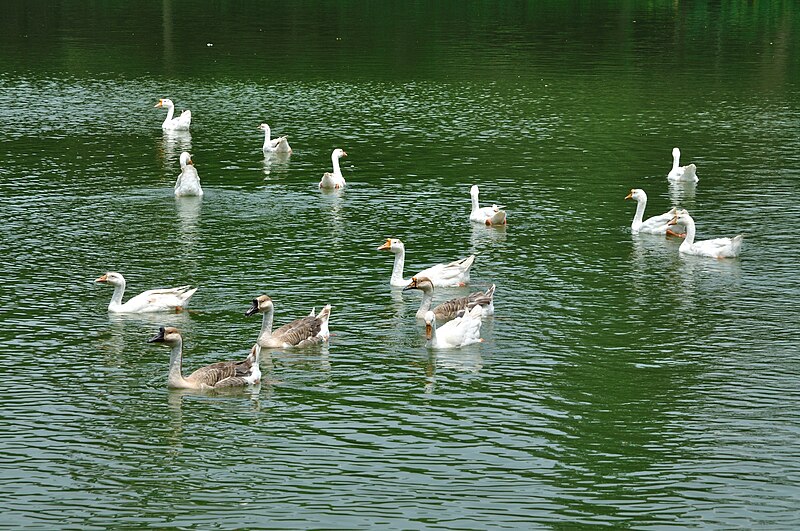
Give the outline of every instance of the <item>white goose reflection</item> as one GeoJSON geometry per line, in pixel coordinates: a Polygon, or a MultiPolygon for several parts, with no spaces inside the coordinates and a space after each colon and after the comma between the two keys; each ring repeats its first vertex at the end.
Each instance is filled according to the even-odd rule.
{"type": "Polygon", "coordinates": [[[288,172],[288,165],[291,157],[291,153],[279,153],[274,152],[270,153],[265,153],[263,161],[263,171],[266,181],[275,177],[273,174],[280,174],[288,172]]]}
{"type": "Polygon", "coordinates": [[[669,197],[672,205],[687,209],[692,209],[697,183],[693,182],[669,182],[669,197]]]}
{"type": "Polygon", "coordinates": [[[479,345],[470,346],[458,349],[438,349],[435,353],[437,367],[455,370],[460,372],[477,373],[483,368],[483,362],[479,345]]]}
{"type": "Polygon", "coordinates": [[[186,251],[192,250],[197,242],[198,238],[198,222],[200,215],[202,204],[202,197],[190,196],[176,198],[175,202],[177,215],[179,222],[178,227],[178,231],[181,237],[180,240],[186,251]]]}
{"type": "Polygon", "coordinates": [[[162,139],[163,158],[165,167],[172,168],[178,164],[180,155],[183,151],[192,152],[192,141],[191,132],[184,130],[163,130],[162,139]]]}
{"type": "Polygon", "coordinates": [[[507,237],[507,225],[489,226],[473,223],[469,223],[472,227],[470,241],[473,249],[477,250],[488,245],[505,241],[507,237]]]}

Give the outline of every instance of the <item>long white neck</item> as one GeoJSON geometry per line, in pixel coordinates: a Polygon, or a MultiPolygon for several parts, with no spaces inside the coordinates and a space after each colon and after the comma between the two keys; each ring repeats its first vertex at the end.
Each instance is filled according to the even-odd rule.
{"type": "Polygon", "coordinates": [[[631,227],[635,229],[642,225],[643,216],[647,201],[645,198],[641,200],[637,200],[637,206],[633,221],[631,227]]]}
{"type": "Polygon", "coordinates": [[[172,347],[170,358],[170,363],[168,380],[168,384],[170,387],[177,388],[186,387],[186,383],[182,373],[182,339],[179,339],[172,347]]]}
{"type": "Polygon", "coordinates": [[[419,318],[424,319],[426,313],[431,309],[433,297],[433,293],[432,290],[423,290],[423,295],[421,303],[419,309],[416,314],[416,317],[419,318]]]}
{"type": "Polygon", "coordinates": [[[678,168],[679,167],[679,163],[680,153],[678,152],[673,152],[673,167],[672,165],[673,170],[678,168]]]}
{"type": "Polygon", "coordinates": [[[122,300],[126,285],[124,281],[121,283],[114,285],[114,291],[108,308],[111,309],[122,305],[122,300]]]}
{"type": "Polygon", "coordinates": [[[263,313],[262,324],[261,330],[259,334],[259,339],[263,338],[267,339],[272,336],[272,331],[274,311],[274,307],[270,306],[268,310],[263,313]]]}
{"type": "Polygon", "coordinates": [[[265,138],[263,147],[266,149],[271,148],[271,131],[270,129],[267,125],[264,130],[265,132],[265,138]]]}
{"type": "Polygon", "coordinates": [[[331,155],[332,164],[333,168],[333,174],[336,175],[341,175],[341,172],[339,164],[339,158],[335,152],[331,155]]]}
{"type": "Polygon", "coordinates": [[[437,329],[436,320],[434,319],[431,323],[431,336],[430,343],[434,346],[437,342],[437,329]]]}
{"type": "Polygon", "coordinates": [[[684,240],[681,245],[681,248],[685,249],[692,246],[694,242],[696,230],[695,224],[692,218],[688,216],[684,218],[685,222],[686,232],[684,240]]]}
{"type": "Polygon", "coordinates": [[[479,210],[479,195],[476,191],[475,193],[471,194],[472,208],[473,213],[474,211],[479,210]]]}
{"type": "Polygon", "coordinates": [[[405,253],[404,248],[400,248],[396,253],[395,251],[395,256],[391,278],[391,284],[396,285],[403,283],[404,257],[405,253]]]}
{"type": "Polygon", "coordinates": [[[165,125],[169,123],[173,118],[174,114],[174,105],[171,105],[167,107],[167,115],[163,123],[165,125]]]}

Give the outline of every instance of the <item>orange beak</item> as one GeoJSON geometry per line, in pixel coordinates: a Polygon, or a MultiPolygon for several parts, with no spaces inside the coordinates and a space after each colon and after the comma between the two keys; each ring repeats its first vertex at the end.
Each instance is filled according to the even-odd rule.
{"type": "Polygon", "coordinates": [[[346,157],[348,156],[346,152],[343,150],[343,152],[342,157],[346,157]]]}
{"type": "Polygon", "coordinates": [[[108,279],[106,274],[103,275],[95,280],[95,282],[107,282],[108,279]]]}
{"type": "Polygon", "coordinates": [[[426,338],[427,340],[431,340],[432,338],[432,326],[430,323],[426,323],[426,338]]]}
{"type": "Polygon", "coordinates": [[[668,222],[668,226],[670,226],[677,225],[678,221],[678,219],[676,215],[673,219],[668,222]]]}
{"type": "Polygon", "coordinates": [[[377,248],[377,250],[387,250],[391,249],[391,239],[389,239],[387,238],[386,242],[377,248]]]}
{"type": "Polygon", "coordinates": [[[193,165],[193,163],[192,159],[190,159],[186,162],[188,163],[186,164],[193,165]]]}
{"type": "Polygon", "coordinates": [[[154,106],[155,108],[162,107],[163,103],[163,100],[159,100],[154,106]]]}
{"type": "Polygon", "coordinates": [[[627,200],[632,198],[632,192],[628,194],[624,199],[627,200]]]}

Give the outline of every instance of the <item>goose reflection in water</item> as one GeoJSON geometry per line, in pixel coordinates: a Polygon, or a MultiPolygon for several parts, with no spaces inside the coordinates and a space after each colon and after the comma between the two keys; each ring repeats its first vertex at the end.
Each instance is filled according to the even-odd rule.
{"type": "Polygon", "coordinates": [[[168,130],[164,130],[162,135],[161,148],[164,166],[171,169],[178,165],[181,152],[192,152],[192,137],[190,131],[168,130]]]}
{"type": "Polygon", "coordinates": [[[179,221],[178,227],[178,231],[181,237],[179,240],[184,248],[184,253],[193,250],[198,240],[198,221],[200,216],[202,204],[202,197],[192,196],[177,198],[175,202],[177,217],[179,221]]]}
{"type": "Polygon", "coordinates": [[[697,183],[680,181],[676,182],[668,182],[668,191],[671,204],[690,210],[695,206],[694,201],[697,183]]]}
{"type": "Polygon", "coordinates": [[[507,235],[507,229],[508,225],[486,226],[481,224],[471,223],[471,232],[470,241],[472,248],[471,252],[477,252],[481,249],[498,242],[502,242],[506,241],[507,235]]]}
{"type": "Polygon", "coordinates": [[[275,177],[273,174],[282,174],[288,172],[288,167],[291,156],[291,153],[271,152],[265,152],[263,162],[263,172],[265,176],[265,180],[269,180],[275,177]]]}

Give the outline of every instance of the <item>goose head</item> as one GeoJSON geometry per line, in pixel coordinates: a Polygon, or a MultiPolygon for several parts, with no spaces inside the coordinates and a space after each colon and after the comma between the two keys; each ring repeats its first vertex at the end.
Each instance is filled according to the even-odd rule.
{"type": "Polygon", "coordinates": [[[478,197],[479,193],[479,190],[478,185],[472,185],[472,186],[470,189],[470,194],[472,198],[474,198],[478,197]]]}
{"type": "Polygon", "coordinates": [[[343,149],[337,148],[332,153],[332,155],[336,158],[342,158],[347,156],[347,154],[343,149]]]}
{"type": "Polygon", "coordinates": [[[406,291],[414,289],[418,289],[426,293],[434,291],[434,286],[431,280],[427,277],[412,277],[411,281],[402,291],[406,291]]]}
{"type": "Polygon", "coordinates": [[[387,238],[386,242],[377,248],[377,250],[388,250],[394,253],[396,253],[404,251],[404,244],[398,239],[391,238],[387,238]]]}
{"type": "Polygon", "coordinates": [[[160,327],[158,334],[147,341],[149,343],[163,343],[171,346],[181,342],[182,340],[181,336],[177,328],[173,327],[160,327]]]}
{"type": "Polygon", "coordinates": [[[257,313],[263,313],[267,311],[271,308],[273,308],[273,302],[269,296],[265,295],[262,295],[258,297],[253,299],[251,307],[245,312],[245,316],[251,316],[257,313]]]}
{"type": "Polygon", "coordinates": [[[158,108],[162,107],[167,108],[175,107],[171,99],[168,99],[164,98],[166,99],[161,99],[156,103],[154,107],[158,108]]]}
{"type": "Polygon", "coordinates": [[[680,151],[678,147],[674,147],[672,151],[672,155],[675,160],[679,160],[680,156],[680,151]]]}
{"type": "Polygon", "coordinates": [[[673,209],[676,210],[673,218],[668,223],[669,226],[673,226],[679,224],[686,225],[689,223],[693,224],[693,220],[686,209],[673,209]]]}
{"type": "Polygon", "coordinates": [[[188,165],[193,165],[193,161],[191,159],[191,155],[187,152],[182,152],[181,156],[180,157],[180,163],[181,167],[184,167],[188,165]]]}
{"type": "Polygon", "coordinates": [[[435,315],[432,311],[426,311],[425,317],[426,339],[431,341],[432,337],[432,330],[436,320],[435,315]]]}
{"type": "Polygon", "coordinates": [[[270,127],[265,123],[261,123],[258,127],[258,129],[265,131],[270,131],[270,127]]]}
{"type": "Polygon", "coordinates": [[[116,286],[125,286],[125,281],[124,277],[120,274],[115,272],[107,272],[107,273],[96,279],[95,282],[100,283],[107,283],[116,286]]]}
{"type": "Polygon", "coordinates": [[[638,202],[647,201],[647,196],[643,189],[631,189],[629,194],[625,198],[625,200],[632,199],[636,200],[638,202]]]}

